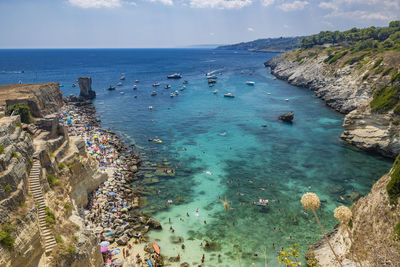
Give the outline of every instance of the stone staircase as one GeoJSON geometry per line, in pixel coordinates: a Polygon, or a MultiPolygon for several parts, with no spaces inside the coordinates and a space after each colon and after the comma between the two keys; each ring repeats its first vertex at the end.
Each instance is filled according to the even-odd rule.
{"type": "Polygon", "coordinates": [[[51,231],[47,226],[45,219],[46,216],[45,209],[46,206],[40,181],[41,167],[39,160],[34,160],[32,168],[30,172],[29,179],[29,186],[30,192],[33,196],[36,204],[38,208],[37,211],[39,226],[40,232],[44,246],[46,254],[49,254],[56,245],[55,239],[51,231]]]}

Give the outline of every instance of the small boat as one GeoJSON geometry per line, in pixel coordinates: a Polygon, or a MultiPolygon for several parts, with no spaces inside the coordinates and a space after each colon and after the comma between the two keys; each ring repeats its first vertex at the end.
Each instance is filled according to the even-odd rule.
{"type": "Polygon", "coordinates": [[[212,87],[216,84],[212,83],[209,83],[208,86],[210,87],[212,87]]]}
{"type": "Polygon", "coordinates": [[[135,80],[135,83],[139,83],[139,80],[135,80]]]}
{"type": "Polygon", "coordinates": [[[254,86],[255,84],[255,82],[253,81],[247,81],[246,83],[247,85],[254,86]]]}
{"type": "Polygon", "coordinates": [[[148,109],[151,110],[154,108],[151,106],[149,106],[148,109]]]}
{"type": "Polygon", "coordinates": [[[136,83],[133,87],[133,90],[136,90],[137,88],[136,83]]]}
{"type": "Polygon", "coordinates": [[[168,84],[163,88],[168,89],[172,87],[168,84]]]}
{"type": "Polygon", "coordinates": [[[122,82],[118,82],[120,83],[117,83],[117,86],[122,86],[122,82]]]}
{"type": "Polygon", "coordinates": [[[113,86],[109,85],[111,86],[106,89],[110,91],[117,89],[115,88],[117,87],[113,86]]]}
{"type": "Polygon", "coordinates": [[[170,97],[174,97],[176,95],[174,93],[170,93],[170,97]]]}
{"type": "Polygon", "coordinates": [[[210,84],[216,83],[216,80],[214,79],[209,79],[208,82],[210,84]]]}
{"type": "Polygon", "coordinates": [[[160,83],[157,82],[152,85],[154,87],[160,86],[160,83]]]}
{"type": "Polygon", "coordinates": [[[162,140],[161,139],[157,139],[149,138],[148,140],[149,142],[162,143],[162,140]]]}
{"type": "Polygon", "coordinates": [[[125,80],[127,78],[125,76],[121,76],[120,79],[121,80],[125,80]]]}
{"type": "Polygon", "coordinates": [[[175,96],[179,94],[179,92],[177,90],[174,92],[175,96]]]}
{"type": "Polygon", "coordinates": [[[228,93],[224,94],[224,97],[234,98],[235,96],[231,93],[228,93]]]}
{"type": "Polygon", "coordinates": [[[186,80],[182,82],[184,83],[182,84],[188,84],[188,81],[186,80]]]}
{"type": "Polygon", "coordinates": [[[74,83],[73,82],[72,87],[76,87],[76,83],[74,83]]]}
{"type": "Polygon", "coordinates": [[[290,101],[288,100],[290,99],[285,99],[286,102],[290,101]]]}
{"type": "Polygon", "coordinates": [[[168,75],[167,78],[170,79],[178,79],[182,78],[182,75],[179,73],[173,73],[175,74],[168,75]]]}
{"type": "Polygon", "coordinates": [[[155,251],[159,256],[160,254],[160,249],[156,242],[153,242],[153,247],[155,251]]]}
{"type": "Polygon", "coordinates": [[[260,206],[265,206],[268,204],[261,202],[253,202],[253,205],[260,206]]]}
{"type": "Polygon", "coordinates": [[[59,84],[59,87],[64,87],[64,85],[63,84],[59,84]]]}
{"type": "Polygon", "coordinates": [[[153,96],[157,95],[157,92],[156,91],[152,91],[151,96],[153,96]]]}
{"type": "Polygon", "coordinates": [[[205,77],[208,79],[217,79],[217,76],[215,75],[209,75],[205,77]]]}
{"type": "Polygon", "coordinates": [[[121,95],[124,95],[126,93],[124,92],[120,92],[121,95]]]}
{"type": "Polygon", "coordinates": [[[219,92],[216,88],[213,92],[213,94],[217,94],[219,92]]]}
{"type": "Polygon", "coordinates": [[[271,95],[271,93],[267,92],[267,95],[271,95]]]}
{"type": "Polygon", "coordinates": [[[182,91],[186,89],[186,86],[182,86],[180,89],[180,91],[182,91]]]}

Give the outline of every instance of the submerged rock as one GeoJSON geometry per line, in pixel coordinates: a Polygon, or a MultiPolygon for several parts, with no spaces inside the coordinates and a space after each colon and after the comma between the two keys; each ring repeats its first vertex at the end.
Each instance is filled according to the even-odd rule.
{"type": "Polygon", "coordinates": [[[292,122],[294,118],[294,112],[288,112],[290,113],[286,113],[278,117],[280,118],[277,119],[281,120],[285,122],[292,122]]]}

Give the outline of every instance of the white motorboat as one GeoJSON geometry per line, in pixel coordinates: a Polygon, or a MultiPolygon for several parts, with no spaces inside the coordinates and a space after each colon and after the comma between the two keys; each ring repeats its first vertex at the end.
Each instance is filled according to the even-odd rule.
{"type": "Polygon", "coordinates": [[[175,74],[168,75],[167,78],[170,79],[178,79],[182,78],[182,75],[179,73],[173,73],[175,74]]]}
{"type": "Polygon", "coordinates": [[[136,90],[137,88],[136,83],[133,87],[133,90],[136,90]]]}
{"type": "Polygon", "coordinates": [[[125,76],[121,76],[120,79],[121,80],[125,80],[127,78],[125,76]]]}
{"type": "Polygon", "coordinates": [[[217,94],[219,92],[216,88],[213,92],[213,94],[217,94]]]}
{"type": "Polygon", "coordinates": [[[163,88],[167,89],[171,88],[171,85],[168,84],[163,88]]]}
{"type": "Polygon", "coordinates": [[[160,86],[160,83],[157,82],[152,85],[154,87],[160,86]]]}
{"type": "Polygon", "coordinates": [[[156,96],[157,94],[157,92],[156,91],[152,91],[151,96],[156,96]]]}
{"type": "Polygon", "coordinates": [[[122,82],[119,82],[118,84],[117,82],[117,86],[122,86],[123,85],[122,82]]]}
{"type": "Polygon", "coordinates": [[[186,86],[182,86],[180,89],[180,91],[181,91],[185,90],[186,86]]]}
{"type": "Polygon", "coordinates": [[[255,84],[255,82],[253,81],[247,81],[246,83],[247,85],[254,86],[255,84]]]}
{"type": "Polygon", "coordinates": [[[235,96],[231,93],[228,93],[224,94],[224,97],[234,98],[235,96]]]}

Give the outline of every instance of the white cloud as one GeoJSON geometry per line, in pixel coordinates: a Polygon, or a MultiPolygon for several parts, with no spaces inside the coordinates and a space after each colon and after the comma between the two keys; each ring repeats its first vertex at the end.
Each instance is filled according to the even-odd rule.
{"type": "Polygon", "coordinates": [[[169,5],[172,6],[174,4],[173,1],[174,0],[148,0],[151,2],[159,2],[165,5],[169,5]]]}
{"type": "Polygon", "coordinates": [[[200,8],[208,8],[227,9],[239,9],[249,5],[251,5],[253,0],[188,0],[190,1],[190,5],[191,7],[200,8]]]}
{"type": "Polygon", "coordinates": [[[305,6],[309,4],[309,2],[308,1],[304,1],[296,0],[292,2],[286,2],[279,5],[278,4],[278,8],[284,11],[291,11],[300,10],[304,9],[305,6]]]}
{"type": "Polygon", "coordinates": [[[343,18],[357,20],[362,20],[366,21],[373,20],[389,21],[398,18],[398,14],[400,11],[400,0],[328,0],[330,1],[321,2],[319,5],[320,8],[330,10],[329,13],[324,16],[326,18],[343,18]]]}
{"type": "Polygon", "coordinates": [[[248,27],[248,31],[253,32],[254,30],[254,28],[250,27],[248,27]]]}
{"type": "Polygon", "coordinates": [[[275,0],[262,0],[262,5],[265,6],[269,6],[273,4],[274,4],[275,0]]]}
{"type": "Polygon", "coordinates": [[[68,1],[71,5],[83,8],[100,8],[104,7],[107,8],[120,7],[122,4],[120,0],[68,0],[68,1]]]}

